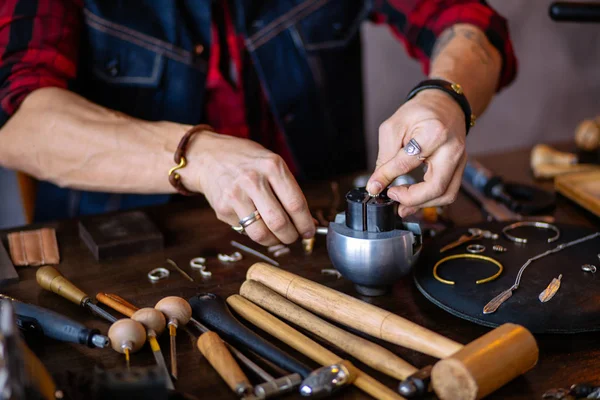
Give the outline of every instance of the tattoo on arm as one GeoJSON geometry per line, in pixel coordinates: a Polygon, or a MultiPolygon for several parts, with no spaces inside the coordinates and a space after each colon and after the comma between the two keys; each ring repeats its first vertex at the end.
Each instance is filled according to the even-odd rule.
{"type": "Polygon", "coordinates": [[[465,38],[471,42],[471,50],[480,60],[482,64],[488,64],[491,60],[491,56],[486,47],[485,39],[479,31],[473,29],[465,28],[458,29],[454,26],[445,30],[437,39],[432,53],[431,60],[434,61],[439,55],[456,36],[460,36],[465,38]]]}

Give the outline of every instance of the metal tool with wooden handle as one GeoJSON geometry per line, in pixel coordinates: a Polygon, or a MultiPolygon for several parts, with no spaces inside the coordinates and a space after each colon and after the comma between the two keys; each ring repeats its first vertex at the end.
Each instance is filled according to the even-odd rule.
{"type": "Polygon", "coordinates": [[[240,396],[246,395],[252,393],[252,386],[248,379],[242,371],[221,339],[215,332],[208,332],[203,334],[198,338],[197,347],[213,367],[225,381],[234,393],[240,396]]]}
{"type": "MultiPolygon", "coordinates": [[[[232,357],[224,342],[219,337],[216,333],[209,331],[203,333],[198,339],[197,344],[198,348],[213,367],[237,395],[246,395],[252,388],[251,384],[241,370],[239,366],[232,357]]],[[[166,373],[168,380],[167,382],[172,386],[172,382],[161,353],[160,348],[156,339],[156,335],[162,333],[165,327],[166,323],[163,313],[154,308],[144,308],[140,309],[115,294],[98,293],[96,297],[98,301],[133,319],[142,323],[148,329],[148,337],[157,362],[166,373]],[[162,318],[162,322],[156,314],[157,312],[162,318]]]]}
{"type": "Polygon", "coordinates": [[[286,298],[318,314],[378,338],[439,358],[444,358],[461,349],[462,345],[444,337],[397,315],[302,277],[264,263],[256,263],[247,271],[247,279],[260,282],[286,298]]]}
{"type": "Polygon", "coordinates": [[[77,287],[63,276],[58,270],[51,266],[42,266],[36,272],[36,280],[41,287],[46,290],[51,291],[80,306],[87,308],[93,313],[112,323],[116,322],[116,318],[93,303],[88,295],[77,287]]]}
{"type": "Polygon", "coordinates": [[[537,362],[539,351],[534,336],[522,326],[511,324],[504,324],[465,346],[452,341],[389,312],[283,270],[258,262],[248,270],[247,278],[257,280],[290,300],[322,315],[356,329],[391,342],[446,359],[439,361],[433,368],[431,374],[432,386],[440,399],[479,399],[489,394],[518,376],[533,368],[537,362]]]}
{"type": "Polygon", "coordinates": [[[268,311],[324,339],[374,369],[400,380],[405,379],[419,370],[383,347],[346,331],[322,319],[293,303],[257,281],[247,281],[242,284],[239,294],[257,304],[268,311]]]}
{"type": "MultiPolygon", "coordinates": [[[[320,364],[326,366],[333,364],[339,364],[343,359],[314,341],[241,296],[237,295],[233,295],[227,299],[227,303],[239,314],[258,327],[304,354],[320,364]]],[[[352,383],[367,393],[378,399],[403,399],[398,394],[368,375],[352,366],[353,370],[351,374],[355,376],[352,383]]]]}

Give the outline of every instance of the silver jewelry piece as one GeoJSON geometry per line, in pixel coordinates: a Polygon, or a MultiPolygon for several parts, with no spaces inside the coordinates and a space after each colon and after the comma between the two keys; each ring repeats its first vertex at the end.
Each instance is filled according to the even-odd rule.
{"type": "Polygon", "coordinates": [[[492,249],[493,249],[493,251],[500,253],[506,252],[507,250],[507,248],[501,245],[494,245],[492,249]]]}
{"type": "Polygon", "coordinates": [[[255,210],[254,212],[246,217],[242,218],[239,222],[239,226],[240,226],[245,229],[246,228],[255,222],[261,219],[262,218],[258,210],[255,210]]]}
{"type": "Polygon", "coordinates": [[[337,279],[340,279],[342,277],[341,273],[337,270],[333,268],[329,268],[327,269],[323,269],[321,270],[321,274],[326,275],[332,275],[337,277],[337,279]]]}
{"type": "Polygon", "coordinates": [[[231,263],[236,262],[242,260],[243,257],[241,253],[237,251],[229,255],[227,254],[221,254],[223,253],[218,254],[218,259],[223,262],[227,262],[231,263]]]}
{"type": "Polygon", "coordinates": [[[280,243],[280,244],[275,245],[271,246],[270,245],[267,249],[269,253],[273,253],[286,247],[285,245],[280,243]]]}
{"type": "Polygon", "coordinates": [[[253,255],[266,261],[270,263],[275,266],[280,266],[280,264],[275,260],[255,250],[236,241],[231,241],[230,243],[232,246],[237,248],[249,254],[253,255]]]}
{"type": "Polygon", "coordinates": [[[245,231],[244,226],[243,228],[240,224],[239,226],[232,226],[232,229],[236,232],[240,234],[246,234],[245,231]]]}
{"type": "Polygon", "coordinates": [[[471,244],[466,247],[467,252],[474,254],[484,253],[482,252],[484,252],[486,248],[484,245],[478,244],[471,244]]]}
{"type": "Polygon", "coordinates": [[[407,144],[404,148],[404,151],[407,155],[412,156],[418,156],[421,152],[421,148],[415,139],[413,137],[407,144]]]}
{"type": "Polygon", "coordinates": [[[170,276],[170,272],[169,270],[165,268],[160,267],[152,270],[147,274],[148,278],[151,282],[155,282],[164,279],[168,278],[170,276]]]}
{"type": "Polygon", "coordinates": [[[594,265],[590,264],[585,264],[581,266],[582,271],[586,272],[595,273],[596,273],[597,269],[598,268],[594,265]]]}
{"type": "Polygon", "coordinates": [[[288,247],[284,247],[274,252],[273,255],[274,257],[278,257],[283,255],[288,254],[290,253],[290,249],[288,247]]]}
{"type": "Polygon", "coordinates": [[[509,288],[502,292],[485,305],[483,309],[483,314],[487,314],[494,313],[504,302],[510,298],[515,290],[517,290],[520,284],[521,278],[526,268],[533,262],[554,253],[557,253],[569,247],[582,243],[600,236],[600,232],[596,232],[576,240],[558,245],[558,246],[543,253],[537,255],[527,260],[519,270],[514,284],[509,288]]]}
{"type": "Polygon", "coordinates": [[[509,225],[503,228],[502,233],[510,240],[516,243],[522,243],[524,244],[528,242],[528,239],[514,236],[508,233],[508,231],[521,227],[534,227],[540,229],[546,229],[551,230],[555,232],[554,236],[547,239],[547,243],[552,243],[560,238],[560,232],[559,228],[552,224],[544,222],[534,221],[520,221],[509,225]]]}
{"type": "Polygon", "coordinates": [[[205,268],[207,268],[205,264],[206,262],[206,258],[202,257],[197,257],[190,260],[190,267],[197,269],[200,273],[202,277],[207,278],[212,276],[212,273],[205,268]]]}

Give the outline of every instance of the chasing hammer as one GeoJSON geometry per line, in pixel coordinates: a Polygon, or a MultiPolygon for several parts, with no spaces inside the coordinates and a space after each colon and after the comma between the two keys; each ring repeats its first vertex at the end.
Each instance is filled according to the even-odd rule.
{"type": "Polygon", "coordinates": [[[316,313],[355,329],[390,342],[443,359],[433,367],[431,375],[433,389],[441,399],[480,399],[491,393],[518,376],[533,368],[537,362],[539,351],[533,335],[524,327],[513,324],[505,324],[493,330],[465,346],[455,342],[392,313],[281,269],[262,263],[256,263],[247,271],[247,279],[259,281],[286,298],[316,313]]]}

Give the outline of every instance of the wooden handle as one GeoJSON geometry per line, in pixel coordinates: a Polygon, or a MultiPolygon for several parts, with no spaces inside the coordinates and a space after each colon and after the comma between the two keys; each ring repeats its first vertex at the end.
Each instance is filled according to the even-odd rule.
{"type": "Polygon", "coordinates": [[[210,331],[202,334],[198,339],[197,347],[232,390],[238,395],[251,388],[251,384],[217,333],[210,331]]]}
{"type": "Polygon", "coordinates": [[[256,263],[247,271],[247,279],[258,281],[290,300],[318,314],[375,337],[439,358],[444,358],[460,350],[464,346],[390,312],[364,302],[317,283],[264,263],[256,263]]]}
{"type": "Polygon", "coordinates": [[[129,307],[113,299],[104,293],[98,293],[96,296],[96,300],[101,303],[126,316],[131,317],[137,310],[129,307]]]}
{"type": "Polygon", "coordinates": [[[38,269],[36,273],[36,279],[39,285],[44,289],[53,292],[78,305],[82,305],[85,299],[87,299],[89,296],[78,288],[68,280],[57,270],[51,266],[43,266],[38,269]]]}
{"type": "Polygon", "coordinates": [[[120,353],[124,353],[126,344],[131,346],[130,351],[132,352],[136,352],[142,348],[146,340],[146,330],[140,323],[129,319],[120,319],[110,326],[108,333],[111,343],[111,347],[116,351],[120,353]]]}
{"type": "Polygon", "coordinates": [[[548,164],[540,164],[533,169],[534,177],[538,179],[546,179],[555,177],[560,175],[578,172],[582,172],[587,171],[596,170],[600,169],[600,167],[596,165],[592,164],[561,165],[548,164]]]}
{"type": "Polygon", "coordinates": [[[530,167],[534,170],[541,165],[548,164],[565,166],[577,164],[578,158],[576,154],[559,151],[545,144],[538,144],[532,148],[530,156],[530,167]]]}
{"type": "Polygon", "coordinates": [[[374,343],[345,331],[305,310],[258,282],[254,281],[247,281],[240,287],[240,294],[270,312],[320,337],[373,368],[397,379],[402,380],[418,371],[417,369],[388,350],[374,343]]]}
{"type": "Polygon", "coordinates": [[[443,400],[457,399],[472,400],[483,398],[518,376],[533,368],[537,364],[539,352],[537,344],[533,336],[528,330],[521,326],[513,324],[504,324],[470,343],[457,353],[447,359],[437,362],[431,371],[432,385],[439,398],[443,400]]]}
{"type": "MultiPolygon", "coordinates": [[[[337,355],[270,314],[244,298],[238,295],[228,297],[227,302],[237,313],[256,326],[285,343],[322,365],[325,366],[345,361],[337,355]]],[[[354,367],[355,374],[354,385],[377,399],[404,399],[395,392],[368,375],[354,367]]],[[[352,365],[347,360],[345,365],[352,365]]]]}

